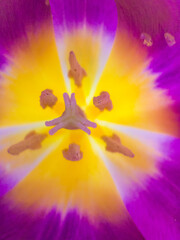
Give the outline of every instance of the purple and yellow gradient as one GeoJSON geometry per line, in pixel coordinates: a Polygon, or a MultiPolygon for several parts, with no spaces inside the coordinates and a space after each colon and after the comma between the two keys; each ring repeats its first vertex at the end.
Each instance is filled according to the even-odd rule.
{"type": "Polygon", "coordinates": [[[179,117],[176,104],[175,81],[173,87],[163,86],[163,72],[166,67],[161,58],[156,62],[149,50],[143,46],[141,41],[127,28],[123,27],[117,29],[117,10],[114,0],[98,1],[49,0],[53,18],[53,24],[48,20],[42,21],[40,30],[36,32],[29,27],[25,30],[28,41],[18,36],[17,44],[13,42],[0,71],[0,203],[0,211],[3,221],[0,239],[7,239],[8,224],[16,231],[10,229],[9,238],[14,240],[27,239],[34,240],[42,239],[63,240],[68,239],[79,240],[83,239],[109,240],[128,239],[169,240],[171,235],[173,240],[177,240],[180,233],[178,229],[179,214],[176,208],[179,199],[179,183],[173,175],[174,165],[178,168],[177,158],[179,154],[179,117]],[[22,140],[32,129],[39,133],[48,134],[49,128],[45,127],[45,122],[61,116],[65,108],[63,98],[64,93],[75,93],[77,103],[83,110],[89,120],[97,123],[97,128],[91,130],[90,136],[79,129],[75,130],[60,129],[56,134],[47,137],[42,143],[42,148],[35,150],[27,150],[16,156],[10,155],[7,150],[12,145],[22,140]],[[81,87],[76,86],[73,80],[68,77],[69,64],[68,60],[70,51],[74,52],[79,62],[87,73],[87,77],[83,78],[81,87]],[[102,136],[111,136],[116,133],[123,145],[133,152],[135,158],[130,158],[122,154],[107,151],[102,136]],[[93,97],[98,95],[103,91],[108,91],[114,108],[110,111],[101,111],[93,105],[93,97]],[[73,143],[78,144],[84,156],[80,161],[74,162],[66,160],[63,156],[63,150],[73,143]],[[58,100],[53,108],[42,108],[40,104],[40,94],[46,89],[51,89],[58,100]],[[169,232],[164,228],[167,222],[169,226],[169,232]],[[26,230],[19,231],[22,226],[26,230]]]}
{"type": "MultiPolygon", "coordinates": [[[[24,206],[30,206],[35,204],[36,207],[51,209],[55,204],[61,210],[69,208],[74,208],[93,216],[98,214],[111,217],[117,214],[118,197],[116,188],[108,171],[98,155],[96,156],[89,141],[90,139],[78,130],[74,131],[62,130],[58,134],[45,140],[41,150],[25,153],[21,156],[16,157],[10,156],[5,148],[0,152],[3,159],[1,163],[6,169],[8,175],[19,178],[13,189],[5,196],[20,203],[24,206]],[[62,155],[62,150],[67,147],[70,142],[78,142],[84,154],[84,159],[78,163],[66,162],[62,155]],[[47,146],[54,144],[62,139],[55,149],[51,147],[52,152],[47,151],[48,155],[44,155],[44,149],[48,150],[47,146]],[[89,194],[83,194],[84,185],[88,190],[89,194]],[[41,162],[35,160],[40,158],[41,162]],[[106,185],[105,189],[100,187],[106,185]],[[114,203],[117,197],[117,204],[114,203]]],[[[89,106],[85,89],[92,91],[86,84],[89,80],[84,79],[83,87],[79,89],[74,85],[74,90],[78,103],[84,104],[88,117],[98,123],[97,129],[92,130],[92,138],[98,141],[103,151],[105,145],[101,139],[102,135],[110,135],[114,132],[118,133],[123,142],[135,153],[135,158],[130,160],[126,157],[115,153],[103,153],[131,179],[136,179],[136,168],[143,175],[147,174],[151,175],[158,171],[155,166],[156,162],[156,156],[163,154],[161,151],[150,146],[146,146],[142,143],[132,140],[125,135],[118,127],[124,125],[176,136],[177,126],[170,121],[174,114],[168,106],[172,102],[163,92],[152,86],[157,76],[147,71],[146,55],[134,39],[129,39],[125,33],[118,33],[110,56],[103,73],[92,96],[96,95],[107,88],[113,103],[113,110],[101,112],[91,104],[89,106]],[[128,57],[128,48],[132,45],[134,47],[128,57]],[[105,120],[108,123],[101,126],[101,120],[105,120]],[[118,128],[112,128],[111,123],[116,124],[118,128]],[[86,97],[86,102],[81,101],[86,97]],[[120,83],[117,89],[117,82],[120,83]]],[[[56,50],[53,35],[43,32],[36,38],[32,37],[31,43],[21,51],[15,50],[13,63],[9,67],[9,73],[2,76],[6,79],[7,84],[4,90],[5,96],[1,102],[3,113],[1,117],[2,125],[19,124],[23,123],[38,122],[41,127],[36,129],[44,132],[48,130],[44,125],[44,120],[54,118],[60,114],[64,107],[62,96],[66,89],[56,50]],[[40,91],[48,87],[53,90],[60,100],[54,109],[42,109],[39,102],[40,91]],[[47,45],[45,53],[36,50],[42,49],[47,45]],[[50,37],[45,39],[44,34],[50,37]],[[36,62],[31,60],[36,58],[36,62]],[[36,71],[33,70],[36,65],[36,71]]],[[[91,72],[87,65],[91,62],[89,58],[85,58],[85,52],[90,57],[88,53],[91,45],[98,58],[99,43],[92,45],[89,34],[85,37],[80,34],[67,36],[67,59],[69,50],[78,42],[82,48],[84,56],[78,55],[79,60],[87,72],[91,72]],[[68,37],[72,40],[68,42],[68,37]],[[89,38],[89,44],[86,43],[89,38]]],[[[2,139],[2,144],[12,144],[21,139],[26,132],[24,131],[2,139]]],[[[73,84],[73,80],[68,80],[73,84]]],[[[139,134],[137,131],[137,139],[139,134]]]]}

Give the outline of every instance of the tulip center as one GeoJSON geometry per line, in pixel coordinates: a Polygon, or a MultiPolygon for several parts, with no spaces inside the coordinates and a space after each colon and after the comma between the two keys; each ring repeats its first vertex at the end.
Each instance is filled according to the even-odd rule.
{"type": "Polygon", "coordinates": [[[54,126],[49,132],[50,135],[54,135],[56,132],[62,128],[69,129],[69,130],[80,129],[90,135],[91,133],[91,131],[87,128],[89,127],[96,128],[97,126],[97,124],[88,120],[87,119],[84,113],[81,108],[77,105],[75,98],[75,93],[71,94],[71,99],[67,93],[64,93],[63,96],[65,104],[65,110],[62,115],[62,116],[59,117],[50,121],[46,121],[45,124],[47,126],[54,126]]]}

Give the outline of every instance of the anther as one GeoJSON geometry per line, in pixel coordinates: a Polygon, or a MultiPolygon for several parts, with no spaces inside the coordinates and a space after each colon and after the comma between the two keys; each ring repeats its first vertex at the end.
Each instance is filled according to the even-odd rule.
{"type": "Polygon", "coordinates": [[[87,120],[84,113],[76,103],[75,97],[75,93],[71,94],[71,98],[68,97],[70,96],[66,93],[63,94],[65,105],[65,110],[62,115],[61,117],[55,119],[50,121],[46,121],[45,124],[47,126],[55,126],[49,132],[50,135],[52,135],[56,133],[59,130],[63,128],[72,130],[76,129],[80,129],[89,134],[91,134],[91,132],[87,127],[97,128],[97,124],[87,120]]]}
{"type": "Polygon", "coordinates": [[[101,138],[105,141],[107,145],[106,144],[106,149],[107,151],[116,153],[117,152],[129,157],[132,158],[134,157],[134,155],[131,150],[130,150],[126,147],[122,145],[120,138],[115,134],[113,134],[112,137],[104,136],[101,138]]]}
{"type": "Polygon", "coordinates": [[[47,134],[39,134],[34,131],[33,131],[26,135],[25,137],[22,141],[9,147],[8,152],[9,154],[14,155],[18,155],[24,151],[28,149],[33,150],[35,150],[41,148],[41,144],[43,140],[47,137],[47,134]]]}
{"type": "Polygon", "coordinates": [[[50,5],[49,0],[45,0],[45,5],[48,6],[50,5]]]}
{"type": "Polygon", "coordinates": [[[41,105],[43,109],[47,107],[48,106],[52,108],[56,103],[58,99],[57,98],[53,93],[53,91],[49,89],[47,89],[41,92],[40,101],[40,105],[41,105]]]}
{"type": "Polygon", "coordinates": [[[164,37],[168,46],[171,47],[176,44],[176,42],[175,38],[172,34],[168,33],[166,33],[165,32],[164,37]]]}
{"type": "Polygon", "coordinates": [[[141,33],[140,39],[143,40],[143,44],[147,46],[147,47],[151,47],[153,44],[152,38],[149,34],[145,33],[141,33]]]}
{"type": "Polygon", "coordinates": [[[105,109],[109,110],[110,111],[111,111],[113,107],[112,102],[110,98],[110,96],[108,92],[102,91],[104,92],[101,92],[100,96],[95,97],[93,98],[93,102],[94,106],[98,108],[102,111],[105,109]]]}
{"type": "Polygon", "coordinates": [[[69,149],[65,149],[63,150],[63,154],[64,158],[68,159],[66,160],[74,161],[78,161],[82,159],[83,155],[83,154],[80,150],[80,146],[76,144],[72,143],[74,144],[71,144],[69,145],[69,149]]]}
{"type": "Polygon", "coordinates": [[[82,84],[82,80],[86,75],[87,77],[87,74],[85,70],[81,67],[77,60],[75,55],[73,51],[72,50],[69,54],[69,59],[70,69],[68,73],[68,77],[71,78],[73,78],[75,82],[75,83],[79,88],[82,84]]]}

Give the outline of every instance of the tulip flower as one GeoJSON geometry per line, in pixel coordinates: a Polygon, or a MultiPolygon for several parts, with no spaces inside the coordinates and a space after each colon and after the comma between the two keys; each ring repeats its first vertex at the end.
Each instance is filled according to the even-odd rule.
{"type": "Polygon", "coordinates": [[[179,178],[180,170],[179,158],[180,154],[180,104],[179,27],[180,7],[177,0],[138,0],[5,0],[0,2],[0,240],[156,240],[180,240],[180,182],[179,178]]]}

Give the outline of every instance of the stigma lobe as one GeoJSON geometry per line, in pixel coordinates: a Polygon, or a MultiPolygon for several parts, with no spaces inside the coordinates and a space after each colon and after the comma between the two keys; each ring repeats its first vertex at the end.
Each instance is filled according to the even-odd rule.
{"type": "Polygon", "coordinates": [[[99,108],[100,111],[104,111],[102,110],[106,109],[108,110],[111,111],[113,107],[112,102],[110,98],[110,96],[108,92],[104,91],[102,92],[101,92],[100,96],[98,96],[93,98],[93,103],[95,107],[99,108]]]}
{"type": "Polygon", "coordinates": [[[51,108],[55,105],[58,99],[57,98],[53,93],[54,92],[50,89],[47,89],[41,92],[40,100],[40,104],[43,109],[44,109],[48,106],[51,108]]]}
{"type": "Polygon", "coordinates": [[[86,76],[87,76],[87,74],[85,70],[81,67],[77,60],[75,55],[73,51],[72,50],[69,54],[69,59],[70,69],[68,73],[68,77],[74,79],[75,83],[78,87],[81,87],[82,83],[82,79],[86,76]]]}
{"type": "Polygon", "coordinates": [[[104,136],[101,138],[105,141],[106,145],[106,150],[110,152],[119,153],[120,153],[128,157],[133,158],[134,156],[134,155],[131,150],[130,150],[126,147],[122,145],[120,138],[115,134],[113,134],[112,137],[104,136]]]}
{"type": "Polygon", "coordinates": [[[83,155],[83,154],[80,150],[80,146],[76,144],[72,143],[73,144],[70,144],[68,149],[64,149],[63,152],[64,159],[65,157],[67,160],[74,161],[78,161],[82,159],[83,155]]]}
{"type": "Polygon", "coordinates": [[[35,150],[41,148],[41,144],[43,140],[47,137],[47,134],[39,134],[34,131],[31,132],[25,136],[24,140],[20,141],[19,143],[15,144],[8,148],[8,153],[12,155],[18,155],[28,149],[33,150],[35,150]]]}

